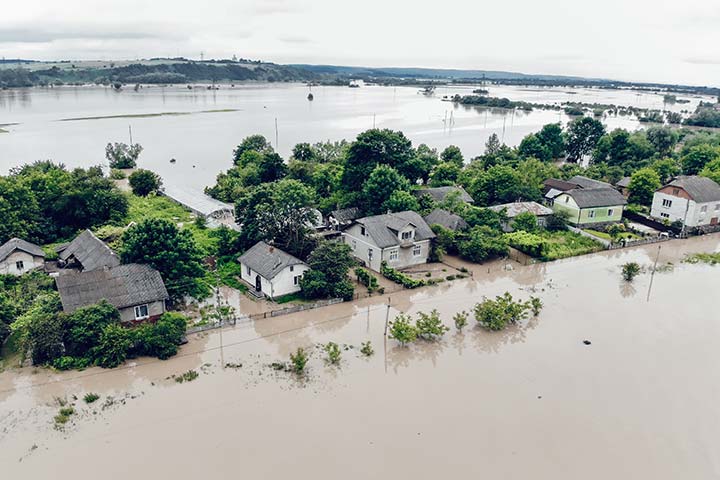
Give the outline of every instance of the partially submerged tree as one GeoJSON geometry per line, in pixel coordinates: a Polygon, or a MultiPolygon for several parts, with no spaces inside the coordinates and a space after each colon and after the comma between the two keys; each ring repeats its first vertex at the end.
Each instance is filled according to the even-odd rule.
{"type": "Polygon", "coordinates": [[[124,143],[108,143],[106,147],[106,159],[108,160],[110,168],[117,169],[124,169],[135,168],[137,164],[137,159],[144,148],[139,144],[128,145],[124,143]]]}
{"type": "Polygon", "coordinates": [[[149,170],[142,169],[138,169],[129,176],[128,181],[133,193],[138,196],[146,196],[152,193],[158,192],[162,185],[162,181],[159,175],[149,170]]]}

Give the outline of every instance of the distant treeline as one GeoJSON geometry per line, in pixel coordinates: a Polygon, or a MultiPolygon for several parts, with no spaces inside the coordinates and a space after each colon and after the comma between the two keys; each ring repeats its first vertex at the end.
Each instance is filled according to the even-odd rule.
{"type": "Polygon", "coordinates": [[[187,62],[149,65],[140,63],[117,67],[99,68],[60,68],[56,66],[48,69],[30,70],[22,68],[12,69],[0,69],[0,88],[12,88],[42,85],[80,84],[93,83],[100,84],[121,83],[128,84],[141,83],[164,84],[180,83],[236,81],[294,82],[317,81],[323,80],[323,76],[300,68],[273,64],[254,63],[214,62],[187,62]]]}

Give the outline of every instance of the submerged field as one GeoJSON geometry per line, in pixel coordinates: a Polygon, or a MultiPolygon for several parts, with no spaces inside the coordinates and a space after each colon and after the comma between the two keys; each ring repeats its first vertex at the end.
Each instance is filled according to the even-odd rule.
{"type": "Polygon", "coordinates": [[[720,429],[717,350],[720,326],[709,302],[720,279],[720,268],[706,263],[682,263],[688,253],[720,251],[720,235],[610,252],[525,267],[514,264],[472,267],[473,277],[432,288],[408,291],[256,322],[193,337],[176,358],[166,361],[142,359],[123,368],[54,374],[46,370],[8,370],[0,374],[0,463],[11,478],[48,478],[56,472],[59,461],[72,466],[73,478],[125,478],[128,471],[177,479],[234,475],[252,478],[465,478],[484,475],[490,478],[655,478],[713,478],[720,460],[715,442],[720,429]],[[473,326],[460,335],[453,330],[437,343],[419,342],[404,348],[383,337],[385,321],[401,311],[412,313],[437,308],[448,326],[454,313],[469,308],[483,297],[508,292],[523,299],[535,294],[546,304],[539,318],[494,334],[473,326]],[[298,346],[311,352],[308,374],[304,379],[269,367],[272,362],[284,362],[298,346]],[[620,264],[637,260],[647,270],[657,260],[663,273],[640,275],[631,285],[620,280],[620,264]],[[316,345],[331,341],[343,346],[340,367],[327,364],[316,345]],[[360,342],[371,341],[376,353],[368,359],[359,353],[360,342]],[[91,403],[82,400],[88,393],[100,397],[91,403]]]}

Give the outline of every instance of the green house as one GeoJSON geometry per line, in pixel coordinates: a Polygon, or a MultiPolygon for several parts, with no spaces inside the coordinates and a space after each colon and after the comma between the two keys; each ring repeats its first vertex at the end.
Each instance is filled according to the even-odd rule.
{"type": "Polygon", "coordinates": [[[612,188],[592,188],[588,189],[578,188],[559,193],[553,200],[553,210],[557,212],[564,211],[568,213],[568,222],[578,226],[583,226],[615,223],[621,220],[624,206],[627,202],[621,193],[612,188]]]}

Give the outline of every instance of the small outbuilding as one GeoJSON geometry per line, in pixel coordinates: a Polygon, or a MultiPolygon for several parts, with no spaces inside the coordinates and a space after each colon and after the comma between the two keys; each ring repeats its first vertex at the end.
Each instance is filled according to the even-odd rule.
{"type": "Polygon", "coordinates": [[[434,210],[423,218],[427,224],[431,227],[434,225],[439,225],[447,229],[454,231],[459,231],[466,230],[469,226],[465,220],[458,215],[440,208],[434,210]]]}
{"type": "Polygon", "coordinates": [[[73,268],[84,271],[90,271],[103,268],[111,268],[120,265],[120,260],[116,253],[111,250],[104,242],[99,239],[89,230],[85,230],[69,243],[57,249],[59,259],[58,266],[62,268],[73,268]]]}
{"type": "Polygon", "coordinates": [[[300,280],[304,274],[310,267],[299,259],[273,246],[261,241],[256,244],[237,259],[241,265],[241,279],[250,285],[252,293],[258,296],[266,296],[274,298],[301,291],[300,280]]]}
{"type": "Polygon", "coordinates": [[[553,214],[553,210],[538,203],[530,201],[531,202],[516,202],[492,206],[488,208],[498,213],[504,211],[508,221],[503,222],[502,227],[504,231],[509,232],[513,230],[512,224],[515,217],[522,213],[531,213],[536,217],[538,225],[541,227],[545,227],[547,217],[553,214]]]}
{"type": "Polygon", "coordinates": [[[45,260],[45,254],[41,247],[34,244],[18,238],[12,238],[0,247],[0,274],[21,275],[30,271],[43,267],[45,260]]]}

